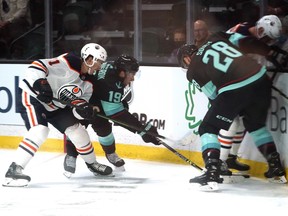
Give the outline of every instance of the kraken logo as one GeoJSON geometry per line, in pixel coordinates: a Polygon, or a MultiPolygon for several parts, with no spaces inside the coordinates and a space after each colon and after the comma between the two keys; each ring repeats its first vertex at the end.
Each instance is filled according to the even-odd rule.
{"type": "Polygon", "coordinates": [[[128,85],[124,88],[124,92],[121,100],[125,100],[128,104],[132,104],[131,103],[133,99],[134,94],[133,89],[133,83],[131,82],[130,81],[129,85],[128,85]]]}
{"type": "Polygon", "coordinates": [[[187,107],[186,105],[185,117],[188,121],[188,125],[189,129],[191,129],[194,134],[198,135],[198,128],[202,121],[202,116],[206,113],[205,109],[203,112],[203,107],[208,108],[208,104],[206,107],[205,105],[209,103],[207,103],[207,97],[203,95],[203,93],[199,90],[195,84],[189,82],[188,85],[188,90],[185,91],[185,96],[187,107]],[[199,104],[195,104],[195,101],[199,102],[197,103],[199,104]]]}

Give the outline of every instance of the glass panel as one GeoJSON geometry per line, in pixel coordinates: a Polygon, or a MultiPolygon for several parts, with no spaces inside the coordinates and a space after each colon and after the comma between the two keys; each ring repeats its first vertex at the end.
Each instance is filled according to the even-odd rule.
{"type": "MultiPolygon", "coordinates": [[[[163,63],[167,64],[171,53],[175,45],[173,39],[173,32],[174,28],[181,28],[185,31],[185,18],[181,21],[182,15],[173,17],[173,12],[178,5],[177,1],[163,1],[155,0],[145,1],[143,0],[141,8],[142,12],[142,58],[143,62],[148,63],[163,63]],[[175,23],[180,20],[178,24],[175,23]]],[[[184,44],[186,40],[184,31],[184,37],[180,35],[180,31],[178,38],[183,40],[184,44]]],[[[185,9],[183,13],[185,15],[185,9]]]]}
{"type": "MultiPolygon", "coordinates": [[[[72,51],[80,55],[80,50],[84,44],[92,42],[101,44],[108,51],[108,60],[111,60],[123,53],[135,56],[144,64],[177,65],[175,55],[178,47],[187,42],[193,42],[194,37],[193,32],[193,22],[197,19],[202,19],[206,21],[211,32],[228,29],[234,25],[242,21],[249,21],[253,22],[258,19],[262,1],[250,1],[244,0],[237,1],[217,0],[213,1],[195,0],[139,0],[140,10],[135,13],[134,8],[134,4],[138,0],[53,0],[53,10],[51,14],[53,23],[53,56],[72,51]],[[134,26],[135,18],[138,14],[142,17],[139,20],[141,23],[137,38],[134,38],[134,26]],[[191,19],[188,23],[187,17],[191,19]],[[139,43],[134,44],[138,39],[139,43]],[[188,5],[190,10],[186,9],[188,5]]],[[[26,12],[23,18],[19,19],[19,23],[13,21],[13,28],[3,28],[3,21],[1,21],[0,30],[0,59],[24,59],[28,60],[45,57],[45,13],[43,0],[27,0],[26,12]]],[[[17,8],[13,8],[10,4],[20,2],[15,0],[1,0],[1,20],[5,19],[12,10],[11,17],[16,14],[17,8]]]]}
{"type": "MultiPolygon", "coordinates": [[[[21,2],[9,0],[2,0],[0,7],[0,48],[1,50],[0,55],[0,59],[21,59],[23,58],[28,59],[39,53],[41,48],[37,47],[42,45],[44,41],[43,40],[41,28],[35,28],[37,23],[34,16],[31,14],[36,15],[35,11],[33,11],[35,5],[32,5],[33,1],[26,0],[22,0],[21,2]]],[[[44,14],[44,10],[40,10],[45,8],[44,7],[36,9],[40,13],[44,14]]]]}
{"type": "Polygon", "coordinates": [[[66,52],[75,52],[79,54],[82,47],[87,43],[93,42],[101,45],[108,51],[108,60],[113,59],[122,53],[133,55],[133,41],[132,37],[133,29],[133,14],[131,11],[127,11],[127,5],[132,3],[131,1],[117,0],[100,0],[96,1],[77,1],[73,3],[68,3],[62,10],[63,17],[62,18],[63,26],[61,39],[56,42],[54,48],[54,56],[66,52]]]}

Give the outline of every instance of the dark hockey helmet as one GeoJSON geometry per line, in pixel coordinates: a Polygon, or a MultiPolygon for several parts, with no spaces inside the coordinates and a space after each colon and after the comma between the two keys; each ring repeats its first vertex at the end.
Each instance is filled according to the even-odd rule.
{"type": "Polygon", "coordinates": [[[115,60],[114,65],[118,72],[119,71],[124,70],[126,72],[130,72],[134,73],[138,72],[139,68],[139,64],[137,60],[133,57],[128,55],[122,54],[115,60]]]}
{"type": "Polygon", "coordinates": [[[179,66],[185,69],[188,69],[189,64],[188,66],[183,60],[184,60],[184,57],[189,56],[189,57],[193,55],[192,54],[198,50],[197,46],[196,45],[186,44],[185,44],[179,48],[177,52],[177,57],[179,66]]]}

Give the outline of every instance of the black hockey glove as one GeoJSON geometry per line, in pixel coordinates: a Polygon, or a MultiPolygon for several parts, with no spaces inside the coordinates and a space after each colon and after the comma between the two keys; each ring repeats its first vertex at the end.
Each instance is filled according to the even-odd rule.
{"type": "Polygon", "coordinates": [[[53,93],[50,85],[47,80],[47,79],[42,78],[37,80],[36,80],[33,85],[33,89],[38,93],[37,98],[39,100],[42,102],[47,103],[51,103],[53,98],[53,93]]]}
{"type": "Polygon", "coordinates": [[[278,69],[283,69],[281,68],[286,67],[287,61],[287,59],[288,53],[277,46],[273,45],[269,47],[271,48],[273,52],[269,54],[266,58],[269,61],[274,64],[274,66],[278,69]],[[277,59],[279,59],[278,56],[281,56],[280,60],[277,59]]]}
{"type": "Polygon", "coordinates": [[[122,100],[122,103],[124,107],[128,112],[129,110],[129,105],[127,101],[126,100],[122,100]]]}
{"type": "Polygon", "coordinates": [[[280,61],[280,65],[281,64],[283,68],[287,68],[288,60],[288,52],[285,56],[284,54],[280,61]]]}
{"type": "Polygon", "coordinates": [[[149,123],[145,126],[145,127],[143,131],[138,134],[142,137],[142,138],[144,142],[148,143],[150,142],[156,145],[161,145],[161,141],[156,137],[158,135],[157,128],[153,126],[149,123]]]}
{"type": "Polygon", "coordinates": [[[97,109],[98,108],[94,107],[90,104],[84,100],[80,99],[76,99],[78,100],[74,100],[70,103],[76,106],[75,108],[78,115],[79,114],[82,118],[87,119],[91,119],[96,116],[97,109]]]}

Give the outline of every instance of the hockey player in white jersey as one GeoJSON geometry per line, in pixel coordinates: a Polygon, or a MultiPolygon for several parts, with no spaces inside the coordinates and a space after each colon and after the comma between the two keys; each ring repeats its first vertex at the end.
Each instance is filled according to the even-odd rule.
{"type": "MultiPolygon", "coordinates": [[[[220,158],[224,163],[222,167],[222,172],[230,173],[232,172],[226,168],[237,170],[241,172],[249,171],[250,165],[244,164],[237,160],[239,148],[241,143],[244,138],[245,134],[245,128],[243,123],[243,119],[241,116],[237,116],[233,121],[233,122],[228,130],[220,130],[218,138],[221,144],[221,151],[220,158]],[[225,167],[225,161],[227,165],[225,167]]],[[[229,33],[235,32],[247,36],[254,37],[263,42],[267,44],[277,40],[281,36],[282,28],[282,24],[280,20],[277,16],[273,15],[266,15],[259,19],[256,24],[246,23],[248,22],[238,24],[227,31],[229,33]]],[[[254,53],[249,55],[256,59],[260,64],[267,61],[265,57],[260,55],[262,53],[261,48],[257,51],[253,49],[254,53]]]]}
{"type": "Polygon", "coordinates": [[[93,92],[93,84],[84,80],[85,76],[93,73],[100,68],[101,64],[106,61],[107,53],[103,47],[95,43],[85,44],[81,51],[81,58],[71,53],[67,53],[51,59],[42,59],[34,61],[26,70],[23,79],[20,83],[21,102],[20,107],[20,114],[24,121],[28,131],[21,141],[10,166],[5,176],[5,180],[2,186],[26,186],[31,180],[30,176],[22,173],[22,171],[33,157],[37,151],[47,138],[49,133],[48,122],[52,125],[60,132],[67,135],[72,142],[83,159],[91,172],[95,174],[108,175],[112,173],[112,168],[103,164],[97,162],[93,147],[86,129],[79,124],[79,120],[93,117],[97,111],[98,107],[87,104],[93,92]],[[73,103],[77,107],[72,109],[52,99],[55,98],[73,103]]]}

